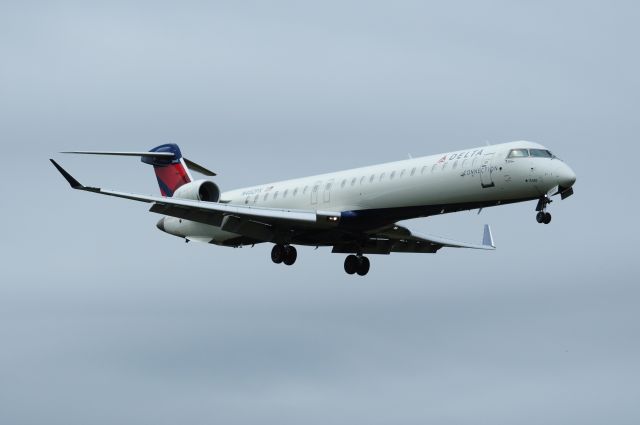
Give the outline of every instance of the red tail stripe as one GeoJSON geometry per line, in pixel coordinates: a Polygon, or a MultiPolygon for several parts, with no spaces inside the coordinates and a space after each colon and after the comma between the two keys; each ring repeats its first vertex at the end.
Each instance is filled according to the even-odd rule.
{"type": "Polygon", "coordinates": [[[178,188],[191,181],[187,172],[183,165],[180,163],[172,164],[165,166],[154,166],[155,173],[160,187],[161,193],[164,196],[171,197],[178,188]]]}

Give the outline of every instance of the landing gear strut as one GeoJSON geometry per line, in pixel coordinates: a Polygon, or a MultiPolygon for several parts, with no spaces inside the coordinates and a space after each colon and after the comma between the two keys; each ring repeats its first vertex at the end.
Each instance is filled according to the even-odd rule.
{"type": "Polygon", "coordinates": [[[356,273],[361,276],[365,276],[369,272],[370,266],[370,262],[368,258],[361,255],[350,255],[346,257],[344,264],[344,268],[346,273],[351,275],[356,273]]]}
{"type": "Polygon", "coordinates": [[[549,224],[551,221],[551,214],[548,212],[546,210],[547,205],[553,201],[546,195],[544,196],[540,198],[536,207],[536,211],[538,211],[536,215],[536,221],[539,223],[549,224]]]}
{"type": "Polygon", "coordinates": [[[289,266],[294,264],[297,258],[297,251],[295,247],[290,245],[284,245],[276,244],[272,249],[271,254],[271,258],[274,263],[278,264],[283,263],[289,266]]]}

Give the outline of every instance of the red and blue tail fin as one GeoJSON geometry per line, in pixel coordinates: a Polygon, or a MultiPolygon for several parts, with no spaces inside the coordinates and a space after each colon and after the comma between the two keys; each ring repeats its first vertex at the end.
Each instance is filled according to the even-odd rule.
{"type": "Polygon", "coordinates": [[[167,153],[171,153],[174,155],[165,157],[153,156],[143,156],[140,160],[144,163],[153,165],[158,184],[162,195],[168,197],[172,197],[174,193],[177,189],[185,184],[189,183],[193,180],[183,159],[180,149],[177,144],[164,144],[150,150],[150,152],[167,153]]]}

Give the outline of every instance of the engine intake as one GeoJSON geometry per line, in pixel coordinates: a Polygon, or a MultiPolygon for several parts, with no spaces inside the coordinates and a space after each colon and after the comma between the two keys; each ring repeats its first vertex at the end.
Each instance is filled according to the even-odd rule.
{"type": "Polygon", "coordinates": [[[220,190],[218,186],[211,181],[205,180],[198,180],[183,185],[175,191],[173,197],[176,198],[212,202],[218,202],[220,198],[220,190]]]}

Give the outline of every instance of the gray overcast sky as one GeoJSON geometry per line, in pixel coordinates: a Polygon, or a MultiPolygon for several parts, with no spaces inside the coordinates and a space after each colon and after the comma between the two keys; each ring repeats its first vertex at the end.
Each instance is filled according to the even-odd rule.
{"type": "Polygon", "coordinates": [[[317,2],[0,2],[0,138],[3,160],[0,315],[0,424],[214,423],[400,424],[638,424],[640,338],[637,196],[634,165],[639,153],[639,5],[632,1],[347,2],[317,2]],[[271,264],[268,245],[236,250],[184,242],[159,232],[145,205],[70,191],[46,158],[57,158],[85,183],[144,193],[157,193],[153,172],[132,158],[64,157],[55,152],[71,149],[142,150],[170,141],[178,142],[187,156],[219,172],[216,182],[224,189],[457,149],[520,139],[542,142],[571,165],[578,174],[575,197],[552,203],[553,223],[545,227],[534,222],[534,202],[409,222],[417,231],[473,241],[480,239],[482,223],[492,223],[498,250],[493,253],[445,249],[434,255],[372,256],[372,270],[365,280],[344,275],[341,256],[301,247],[297,264],[290,269],[271,264]]]}

